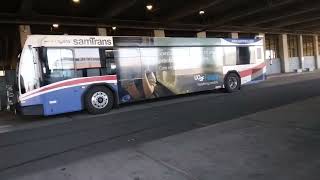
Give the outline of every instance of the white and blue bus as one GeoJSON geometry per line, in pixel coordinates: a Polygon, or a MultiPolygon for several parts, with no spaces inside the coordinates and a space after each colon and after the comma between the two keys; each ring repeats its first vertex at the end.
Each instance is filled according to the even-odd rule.
{"type": "Polygon", "coordinates": [[[73,36],[63,35],[59,36],[45,35],[31,35],[27,39],[20,58],[18,76],[19,95],[18,102],[21,112],[26,115],[43,115],[47,116],[70,112],[85,110],[93,114],[105,113],[119,104],[149,99],[223,88],[228,92],[238,91],[241,85],[266,79],[266,68],[264,60],[263,43],[262,39],[234,39],[212,38],[171,38],[137,37],[81,36],[73,36]]]}

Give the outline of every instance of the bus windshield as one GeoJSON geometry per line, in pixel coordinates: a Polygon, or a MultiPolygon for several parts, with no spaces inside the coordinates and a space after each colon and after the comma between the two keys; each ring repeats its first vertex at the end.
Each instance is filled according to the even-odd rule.
{"type": "Polygon", "coordinates": [[[38,67],[39,61],[38,50],[30,47],[31,48],[25,48],[22,53],[21,55],[19,67],[19,75],[18,80],[19,78],[19,84],[20,94],[24,94],[29,92],[40,87],[39,76],[39,65],[38,67]]]}

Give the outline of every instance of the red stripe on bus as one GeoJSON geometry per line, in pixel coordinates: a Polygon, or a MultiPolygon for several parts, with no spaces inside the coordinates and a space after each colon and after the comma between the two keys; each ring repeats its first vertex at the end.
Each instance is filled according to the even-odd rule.
{"type": "Polygon", "coordinates": [[[84,83],[88,83],[98,81],[104,81],[113,80],[117,80],[117,77],[114,75],[110,75],[112,76],[105,76],[91,77],[87,78],[75,79],[74,80],[58,82],[58,83],[51,86],[42,88],[22,98],[25,98],[35,94],[38,93],[51,90],[54,89],[66,86],[71,86],[84,83]]]}
{"type": "Polygon", "coordinates": [[[246,70],[242,71],[239,73],[241,78],[251,75],[259,71],[266,66],[265,65],[264,63],[262,64],[257,66],[251,69],[246,70]]]}

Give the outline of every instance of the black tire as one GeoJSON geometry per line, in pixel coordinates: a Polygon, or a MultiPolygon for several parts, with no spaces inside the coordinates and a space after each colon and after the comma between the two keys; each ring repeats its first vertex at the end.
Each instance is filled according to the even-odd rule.
{"type": "Polygon", "coordinates": [[[239,77],[236,73],[232,73],[228,74],[225,78],[224,84],[226,92],[231,93],[235,92],[240,90],[241,85],[241,81],[239,77]]]}
{"type": "Polygon", "coordinates": [[[105,113],[109,111],[113,108],[114,102],[114,97],[112,92],[109,88],[102,86],[95,86],[88,90],[88,91],[85,95],[84,100],[84,104],[87,111],[91,114],[100,114],[105,113]],[[101,99],[101,103],[100,101],[101,99]]]}

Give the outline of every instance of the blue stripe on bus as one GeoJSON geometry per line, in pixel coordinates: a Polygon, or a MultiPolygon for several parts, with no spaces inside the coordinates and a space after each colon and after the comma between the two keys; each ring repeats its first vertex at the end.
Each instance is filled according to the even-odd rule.
{"type": "Polygon", "coordinates": [[[263,74],[257,77],[246,83],[244,84],[246,85],[259,83],[260,82],[266,80],[267,76],[266,77],[266,73],[263,73],[263,74]]]}

